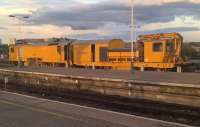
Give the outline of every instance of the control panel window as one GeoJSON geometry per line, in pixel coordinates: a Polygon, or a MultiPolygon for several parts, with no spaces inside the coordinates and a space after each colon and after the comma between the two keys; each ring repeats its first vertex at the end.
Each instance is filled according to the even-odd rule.
{"type": "Polygon", "coordinates": [[[159,52],[163,51],[163,44],[161,43],[154,43],[153,46],[153,51],[155,52],[159,52]]]}

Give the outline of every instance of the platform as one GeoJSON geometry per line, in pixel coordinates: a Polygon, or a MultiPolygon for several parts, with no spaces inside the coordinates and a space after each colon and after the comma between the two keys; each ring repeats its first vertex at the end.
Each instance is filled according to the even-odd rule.
{"type": "Polygon", "coordinates": [[[167,72],[169,73],[159,72],[138,72],[132,73],[128,71],[100,70],[81,69],[77,69],[55,68],[15,68],[11,67],[9,68],[0,68],[0,83],[1,81],[0,87],[5,88],[6,86],[15,88],[20,87],[24,87],[28,90],[33,90],[38,92],[59,93],[65,93],[71,91],[100,94],[107,96],[118,96],[127,98],[132,99],[143,99],[147,100],[167,103],[171,103],[181,105],[196,107],[200,107],[200,73],[175,73],[167,72]]]}
{"type": "Polygon", "coordinates": [[[38,67],[27,67],[19,68],[15,67],[1,68],[0,66],[0,69],[6,69],[18,71],[22,71],[35,72],[44,73],[57,74],[64,75],[89,77],[104,78],[112,79],[131,80],[143,81],[156,82],[174,83],[183,84],[191,84],[200,85],[200,73],[185,73],[167,72],[140,72],[136,71],[133,73],[129,72],[131,71],[127,71],[107,70],[102,70],[98,69],[94,70],[90,69],[70,68],[48,68],[42,67],[44,68],[38,67]]]}
{"type": "Polygon", "coordinates": [[[141,117],[120,113],[104,110],[98,109],[82,106],[71,104],[44,99],[23,95],[4,91],[0,91],[0,123],[1,127],[40,127],[67,127],[65,126],[72,127],[188,127],[190,126],[179,124],[173,123],[141,117]]]}

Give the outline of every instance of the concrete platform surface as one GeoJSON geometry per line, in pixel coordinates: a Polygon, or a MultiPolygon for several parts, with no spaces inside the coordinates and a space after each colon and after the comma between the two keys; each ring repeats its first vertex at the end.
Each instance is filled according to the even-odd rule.
{"type": "Polygon", "coordinates": [[[189,126],[173,123],[167,122],[151,119],[130,115],[114,112],[98,109],[60,102],[53,101],[29,96],[13,93],[2,91],[0,91],[0,126],[3,127],[189,127],[189,126]]]}
{"type": "Polygon", "coordinates": [[[10,67],[6,68],[0,68],[2,69],[6,69],[20,71],[37,72],[44,73],[57,74],[75,76],[93,77],[104,78],[118,79],[129,80],[147,81],[154,82],[163,82],[172,83],[185,84],[189,84],[200,85],[200,73],[185,73],[165,72],[139,72],[131,73],[130,71],[126,71],[108,70],[94,70],[90,69],[64,68],[52,68],[42,67],[44,68],[38,67],[25,67],[21,68],[13,67],[10,67]]]}

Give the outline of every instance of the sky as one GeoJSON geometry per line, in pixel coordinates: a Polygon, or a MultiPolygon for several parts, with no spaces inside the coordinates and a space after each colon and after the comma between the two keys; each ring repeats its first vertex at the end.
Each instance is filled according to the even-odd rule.
{"type": "MultiPolygon", "coordinates": [[[[8,43],[10,39],[17,38],[41,38],[62,37],[66,37],[80,39],[105,39],[120,38],[126,40],[130,40],[130,32],[131,0],[0,0],[0,38],[3,38],[4,43],[8,43]],[[29,16],[29,19],[24,19],[23,16],[29,16]],[[8,17],[15,14],[16,18],[8,17]]],[[[158,33],[179,32],[184,37],[184,41],[200,41],[200,0],[134,0],[134,19],[136,35],[158,33]]]]}

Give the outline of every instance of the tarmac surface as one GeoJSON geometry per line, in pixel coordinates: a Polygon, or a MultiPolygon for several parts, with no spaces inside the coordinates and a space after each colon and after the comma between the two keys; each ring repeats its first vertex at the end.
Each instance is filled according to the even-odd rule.
{"type": "Polygon", "coordinates": [[[3,91],[0,90],[0,126],[3,127],[188,127],[190,126],[173,123],[167,122],[146,118],[131,115],[120,113],[109,111],[98,109],[82,106],[66,103],[60,102],[34,97],[3,91]]]}
{"type": "Polygon", "coordinates": [[[20,68],[14,67],[2,68],[1,66],[1,69],[6,69],[10,70],[23,71],[34,72],[45,73],[56,74],[72,76],[81,76],[86,77],[105,78],[114,79],[131,80],[155,82],[175,83],[180,84],[189,84],[200,85],[200,73],[186,73],[166,72],[136,72],[132,73],[131,71],[127,71],[107,70],[102,70],[98,69],[94,70],[90,69],[70,68],[62,68],[38,67],[26,67],[20,68]]]}

